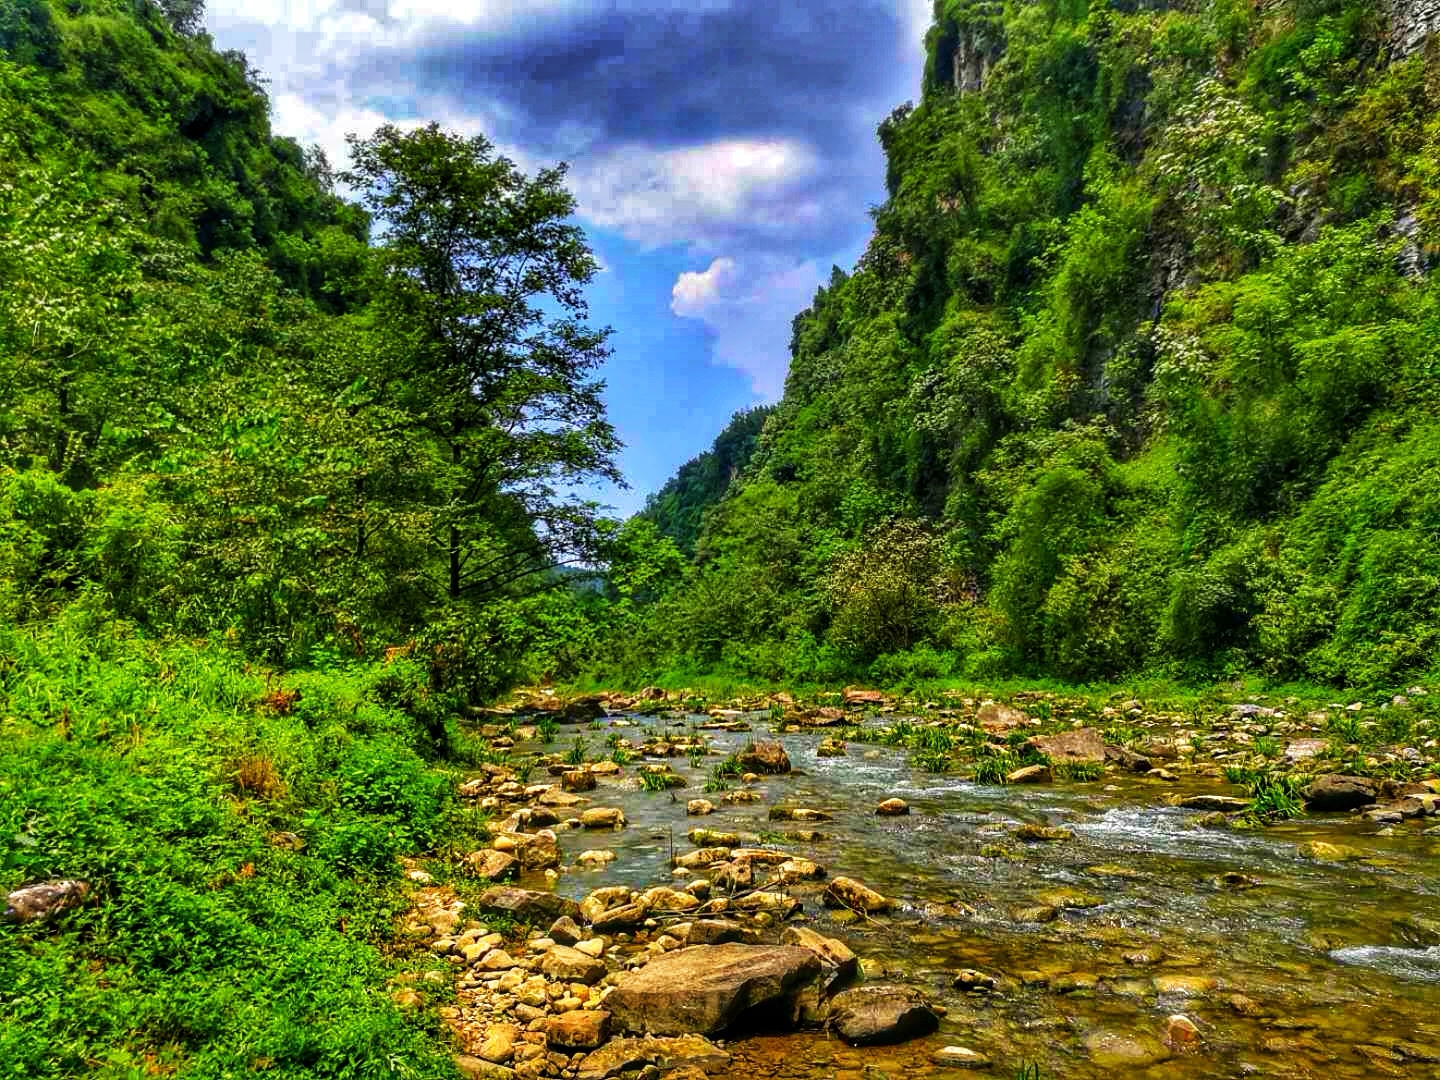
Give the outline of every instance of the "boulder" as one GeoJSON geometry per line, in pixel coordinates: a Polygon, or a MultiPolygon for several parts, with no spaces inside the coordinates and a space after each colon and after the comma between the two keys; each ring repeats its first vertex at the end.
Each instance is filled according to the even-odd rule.
{"type": "Polygon", "coordinates": [[[81,905],[91,893],[90,883],[79,880],[56,880],[23,887],[8,893],[2,921],[17,923],[44,921],[81,905]]]}
{"type": "Polygon", "coordinates": [[[1348,811],[1373,804],[1377,801],[1377,788],[1373,781],[1363,777],[1328,774],[1316,778],[1304,792],[1306,808],[1313,811],[1328,812],[1348,811]]]}
{"type": "Polygon", "coordinates": [[[877,806],[875,813],[879,816],[901,816],[910,814],[910,807],[904,800],[897,798],[891,798],[883,801],[877,806]]]}
{"type": "Polygon", "coordinates": [[[561,777],[563,790],[577,792],[594,790],[597,783],[595,773],[585,769],[577,769],[564,772],[561,777]]]}
{"type": "Polygon", "coordinates": [[[831,908],[845,908],[866,914],[871,914],[889,911],[895,907],[895,901],[873,890],[856,880],[848,877],[840,876],[832,879],[827,886],[823,899],[825,906],[831,908]]]}
{"type": "Polygon", "coordinates": [[[828,971],[826,986],[827,991],[854,978],[858,971],[858,959],[845,943],[838,939],[826,937],[807,927],[792,926],[786,928],[781,935],[781,944],[806,948],[816,955],[828,971]]]}
{"type": "Polygon", "coordinates": [[[1250,807],[1250,800],[1229,796],[1208,793],[1194,795],[1183,798],[1176,804],[1180,807],[1187,809],[1215,812],[1230,813],[1242,812],[1250,807]]]}
{"type": "Polygon", "coordinates": [[[591,926],[597,933],[612,933],[633,930],[642,924],[648,916],[647,908],[637,903],[631,903],[603,911],[591,920],[591,926]]]}
{"type": "Polygon", "coordinates": [[[1154,766],[1150,758],[1127,748],[1106,745],[1104,749],[1105,760],[1129,771],[1140,773],[1148,773],[1154,766]]]}
{"type": "Polygon", "coordinates": [[[691,946],[658,956],[639,970],[623,977],[605,1002],[621,1030],[666,1035],[691,1033],[712,1034],[725,1030],[742,1015],[758,1009],[768,1021],[781,1025],[794,1023],[797,995],[818,980],[823,966],[809,949],[790,946],[765,946],[729,943],[691,946]]]}
{"type": "Polygon", "coordinates": [[[883,706],[886,701],[885,695],[879,691],[852,686],[844,688],[843,699],[846,705],[868,705],[883,706]]]}
{"type": "Polygon", "coordinates": [[[603,962],[571,947],[557,944],[548,950],[542,958],[540,964],[541,972],[550,979],[569,983],[576,982],[592,985],[604,978],[607,969],[603,962]]]}
{"type": "Polygon", "coordinates": [[[749,772],[773,775],[790,773],[791,763],[783,746],[777,741],[757,741],[748,744],[739,751],[736,756],[742,768],[749,772]]]}
{"type": "Polygon", "coordinates": [[[561,945],[573,946],[584,938],[584,933],[573,919],[567,916],[561,916],[552,923],[547,934],[550,939],[561,945]]]}
{"type": "Polygon", "coordinates": [[[1010,784],[1035,784],[1050,783],[1054,780],[1050,766],[1037,764],[1018,768],[1006,776],[1006,782],[1010,784]]]}
{"type": "Polygon", "coordinates": [[[520,1040],[521,1030],[518,1026],[506,1023],[490,1025],[477,1052],[479,1058],[495,1064],[503,1064],[511,1059],[514,1053],[515,1044],[520,1040]]]}
{"type": "Polygon", "coordinates": [[[1005,732],[1020,727],[1026,726],[1029,722],[1027,715],[1018,709],[1002,703],[989,702],[981,706],[976,717],[976,722],[988,732],[1005,732]]]}
{"type": "Polygon", "coordinates": [[[632,896],[631,890],[623,886],[609,886],[592,891],[579,904],[580,915],[584,922],[592,924],[605,911],[631,902],[632,896]]]}
{"type": "Polygon", "coordinates": [[[513,1069],[469,1055],[458,1055],[453,1059],[457,1070],[465,1080],[512,1080],[516,1075],[513,1069]]]}
{"type": "Polygon", "coordinates": [[[698,798],[687,801],[686,813],[690,816],[703,816],[715,813],[716,805],[708,799],[698,798]]]}
{"type": "Polygon", "coordinates": [[[877,1045],[898,1043],[929,1035],[938,1028],[939,1017],[918,991],[912,988],[892,985],[861,986],[842,992],[831,999],[827,1023],[830,1029],[851,1045],[877,1045]]]}
{"type": "Polygon", "coordinates": [[[485,891],[477,901],[476,908],[480,914],[491,914],[507,916],[521,922],[534,924],[549,923],[562,916],[568,916],[573,919],[580,916],[580,907],[574,900],[552,893],[505,886],[496,886],[485,891]]]}
{"type": "Polygon", "coordinates": [[[699,906],[699,900],[691,893],[663,887],[656,887],[647,890],[638,897],[636,903],[648,912],[673,912],[686,911],[699,906]]]}
{"type": "Polygon", "coordinates": [[[1089,763],[1102,763],[1106,758],[1106,749],[1100,732],[1095,728],[1084,727],[1047,736],[1034,736],[1027,742],[1054,762],[1089,763]]]}
{"type": "Polygon", "coordinates": [[[610,1080],[624,1073],[634,1073],[651,1066],[667,1071],[667,1080],[678,1080],[682,1070],[707,1074],[719,1074],[730,1065],[730,1055],[701,1036],[686,1035],[674,1038],[621,1038],[613,1039],[581,1060],[576,1070],[576,1080],[610,1080]]]}
{"type": "Polygon", "coordinates": [[[626,821],[622,809],[610,807],[594,807],[584,811],[581,815],[580,820],[583,827],[587,829],[598,829],[607,828],[616,829],[624,827],[626,821]]]}
{"type": "Polygon", "coordinates": [[[606,1010],[576,1009],[566,1013],[548,1018],[545,1022],[544,1031],[548,1048],[566,1053],[594,1050],[603,1044],[609,1036],[610,1015],[606,1010]]]}
{"type": "Polygon", "coordinates": [[[747,936],[744,927],[730,920],[699,919],[691,923],[685,937],[685,945],[714,945],[723,943],[744,941],[747,936]]]}

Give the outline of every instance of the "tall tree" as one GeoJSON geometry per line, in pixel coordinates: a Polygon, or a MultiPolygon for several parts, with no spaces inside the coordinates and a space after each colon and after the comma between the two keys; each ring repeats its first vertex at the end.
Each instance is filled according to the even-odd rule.
{"type": "Polygon", "coordinates": [[[443,556],[445,592],[451,600],[486,597],[552,564],[584,556],[592,547],[595,507],[563,490],[596,476],[621,481],[613,458],[620,444],[605,415],[596,369],[608,355],[609,329],[590,328],[582,289],[599,269],[581,229],[570,221],[575,199],[563,186],[564,164],[528,178],[483,137],[461,137],[433,124],[407,133],[387,124],[368,139],[350,137],[353,165],[341,178],[356,191],[378,225],[380,246],[374,310],[383,343],[377,387],[401,424],[425,442],[434,458],[430,518],[443,556]]]}

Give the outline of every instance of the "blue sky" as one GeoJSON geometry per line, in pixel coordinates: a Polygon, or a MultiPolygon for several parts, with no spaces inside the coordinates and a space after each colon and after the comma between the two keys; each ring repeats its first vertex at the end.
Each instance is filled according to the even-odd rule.
{"type": "Polygon", "coordinates": [[[873,131],[892,107],[917,96],[930,0],[429,0],[209,0],[207,23],[219,47],[243,50],[268,79],[276,131],[324,147],[337,168],[345,162],[345,134],[368,134],[380,124],[437,122],[467,133],[482,133],[529,172],[564,159],[582,223],[604,268],[589,290],[592,323],[614,327],[613,355],[604,372],[610,415],[627,446],[620,461],[632,487],[596,489],[600,498],[627,515],[689,458],[707,447],[735,410],[778,399],[783,387],[791,322],[834,266],[853,267],[871,230],[867,209],[883,198],[883,160],[873,131]]]}

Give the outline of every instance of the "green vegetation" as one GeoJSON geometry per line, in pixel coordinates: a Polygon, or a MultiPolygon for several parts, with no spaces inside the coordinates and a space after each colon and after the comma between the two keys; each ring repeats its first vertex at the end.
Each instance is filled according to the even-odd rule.
{"type": "Polygon", "coordinates": [[[1238,677],[1395,689],[1434,673],[1440,629],[1440,551],[1434,544],[1440,452],[1434,377],[1440,365],[1440,277],[1422,270],[1440,254],[1435,50],[1391,62],[1375,5],[1351,0],[1272,6],[1209,0],[1187,5],[1002,4],[940,0],[922,101],[897,109],[880,127],[889,187],[867,252],[850,274],[837,270],[795,322],[787,389],[724,489],[689,482],[710,458],[697,459],[665,490],[664,531],[694,551],[682,577],[654,591],[621,643],[600,653],[597,677],[641,682],[706,674],[779,683],[914,685],[1014,678],[1232,680],[1238,677]],[[955,57],[988,59],[989,75],[954,85],[955,57]]]}

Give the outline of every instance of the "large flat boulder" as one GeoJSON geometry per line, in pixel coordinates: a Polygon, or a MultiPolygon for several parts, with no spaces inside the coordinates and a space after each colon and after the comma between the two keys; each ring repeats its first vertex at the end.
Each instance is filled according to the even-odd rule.
{"type": "Polygon", "coordinates": [[[687,947],[655,958],[639,971],[626,975],[606,1001],[617,1029],[665,1036],[692,1033],[708,1035],[723,1031],[745,1013],[757,1009],[767,1012],[766,1019],[783,1020],[793,1017],[796,996],[820,977],[822,968],[819,958],[807,948],[728,943],[687,947]]]}
{"type": "Polygon", "coordinates": [[[1035,736],[1028,740],[1029,744],[1045,755],[1054,763],[1066,762],[1075,763],[1103,763],[1106,756],[1105,746],[1100,732],[1093,728],[1084,727],[1047,736],[1035,736]]]}
{"type": "Polygon", "coordinates": [[[1317,777],[1304,792],[1306,808],[1315,811],[1346,811],[1373,804],[1377,801],[1377,788],[1374,782],[1365,777],[1328,774],[1317,777]]]}
{"type": "Polygon", "coordinates": [[[557,894],[505,886],[495,886],[483,893],[477,902],[477,909],[480,914],[505,915],[518,921],[534,924],[547,924],[562,916],[578,919],[580,915],[580,907],[575,901],[557,894]]]}

